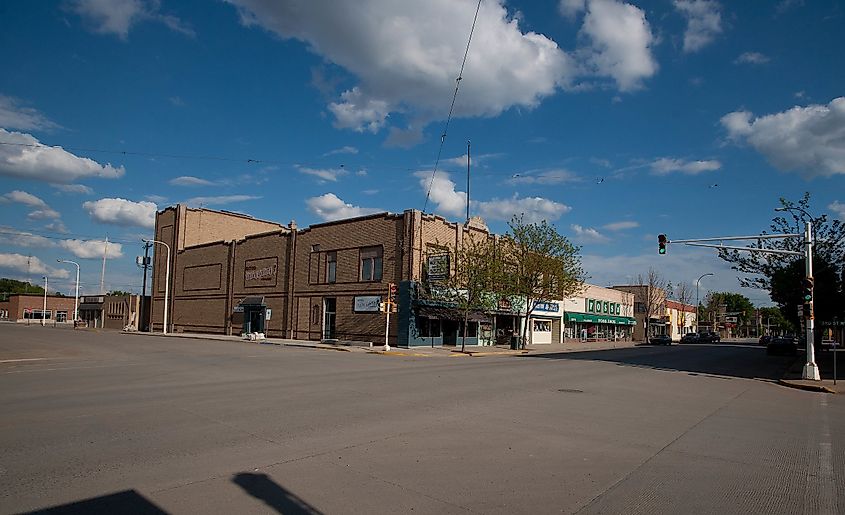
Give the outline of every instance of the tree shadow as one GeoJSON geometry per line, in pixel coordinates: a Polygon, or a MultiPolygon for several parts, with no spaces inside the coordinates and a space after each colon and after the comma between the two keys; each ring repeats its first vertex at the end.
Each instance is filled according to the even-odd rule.
{"type": "Polygon", "coordinates": [[[82,500],[30,512],[28,514],[70,515],[100,513],[138,515],[167,515],[167,513],[134,490],[128,490],[82,500]]]}
{"type": "Polygon", "coordinates": [[[232,478],[232,482],[239,486],[250,495],[262,501],[277,512],[288,515],[321,515],[320,511],[296,495],[276,483],[265,474],[247,473],[238,473],[232,478]]]}
{"type": "Polygon", "coordinates": [[[529,359],[551,359],[577,361],[597,361],[614,363],[620,366],[645,368],[657,370],[685,372],[693,376],[698,375],[723,379],[738,378],[753,379],[765,381],[776,381],[781,378],[795,360],[795,356],[768,356],[764,347],[718,344],[696,344],[694,345],[675,345],[666,347],[640,346],[630,348],[595,351],[536,354],[523,355],[518,357],[529,359]]]}

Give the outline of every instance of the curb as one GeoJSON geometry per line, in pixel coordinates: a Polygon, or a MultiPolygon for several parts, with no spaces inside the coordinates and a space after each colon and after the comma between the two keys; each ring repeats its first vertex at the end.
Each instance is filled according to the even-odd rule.
{"type": "Polygon", "coordinates": [[[819,385],[811,385],[803,384],[784,379],[780,379],[776,382],[780,385],[792,388],[820,393],[836,394],[837,392],[825,386],[819,385]]]}
{"type": "Polygon", "coordinates": [[[254,340],[254,341],[239,339],[218,338],[210,336],[205,336],[200,333],[194,334],[190,336],[175,336],[168,334],[146,332],[128,331],[120,331],[121,334],[125,334],[160,337],[168,337],[190,339],[195,339],[207,341],[213,341],[229,343],[249,343],[263,345],[272,345],[284,347],[292,347],[313,349],[320,350],[331,350],[343,352],[352,352],[351,349],[344,347],[324,346],[312,345],[304,343],[289,343],[264,340],[254,340]]]}

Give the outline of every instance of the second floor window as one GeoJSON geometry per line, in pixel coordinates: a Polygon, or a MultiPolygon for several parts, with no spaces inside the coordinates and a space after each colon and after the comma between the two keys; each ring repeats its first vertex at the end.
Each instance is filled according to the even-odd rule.
{"type": "Polygon", "coordinates": [[[337,261],[337,252],[328,252],[327,254],[326,279],[327,283],[336,283],[337,261]]]}
{"type": "Polygon", "coordinates": [[[382,281],[383,257],[383,249],[380,247],[371,247],[361,249],[360,254],[360,281],[382,281]]]}

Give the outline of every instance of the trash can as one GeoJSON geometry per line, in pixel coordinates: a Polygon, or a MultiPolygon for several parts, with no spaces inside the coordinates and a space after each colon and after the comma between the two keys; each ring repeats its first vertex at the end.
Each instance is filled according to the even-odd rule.
{"type": "Polygon", "coordinates": [[[518,350],[520,348],[519,345],[519,337],[517,336],[512,336],[510,342],[510,349],[514,350],[518,350]]]}

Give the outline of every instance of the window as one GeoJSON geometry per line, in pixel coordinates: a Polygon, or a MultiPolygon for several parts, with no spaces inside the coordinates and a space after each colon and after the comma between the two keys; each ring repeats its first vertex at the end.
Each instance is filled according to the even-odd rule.
{"type": "Polygon", "coordinates": [[[327,252],[326,257],[327,255],[326,279],[327,283],[335,283],[336,281],[337,257],[337,253],[334,251],[330,252],[327,252]]]}
{"type": "Polygon", "coordinates": [[[311,325],[319,325],[320,321],[320,308],[317,304],[312,306],[311,315],[311,325]]]}
{"type": "Polygon", "coordinates": [[[383,249],[380,247],[365,248],[360,250],[360,281],[381,281],[383,268],[383,249]]]}
{"type": "Polygon", "coordinates": [[[66,322],[67,318],[67,311],[57,311],[56,316],[56,321],[59,322],[66,322]]]}
{"type": "Polygon", "coordinates": [[[440,337],[440,321],[436,319],[431,319],[424,317],[418,317],[418,337],[440,337]]]}
{"type": "Polygon", "coordinates": [[[311,247],[311,252],[320,252],[320,244],[312,244],[311,247]]]}
{"type": "Polygon", "coordinates": [[[42,309],[25,309],[24,314],[24,319],[31,319],[35,320],[48,319],[52,319],[52,311],[48,309],[42,317],[42,309]]]}
{"type": "Polygon", "coordinates": [[[636,314],[637,313],[645,313],[646,311],[645,307],[645,303],[639,302],[635,302],[634,309],[636,314]]]}
{"type": "Polygon", "coordinates": [[[550,320],[533,320],[533,332],[551,332],[551,325],[552,325],[550,320]]]}

